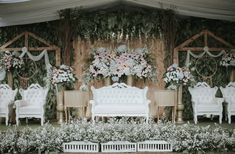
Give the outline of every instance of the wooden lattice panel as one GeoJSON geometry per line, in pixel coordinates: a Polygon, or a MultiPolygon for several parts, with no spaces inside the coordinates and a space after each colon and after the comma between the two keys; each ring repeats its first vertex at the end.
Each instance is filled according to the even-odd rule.
{"type": "Polygon", "coordinates": [[[63,152],[99,152],[99,144],[97,143],[88,142],[80,141],[74,141],[67,143],[63,143],[63,152]]]}

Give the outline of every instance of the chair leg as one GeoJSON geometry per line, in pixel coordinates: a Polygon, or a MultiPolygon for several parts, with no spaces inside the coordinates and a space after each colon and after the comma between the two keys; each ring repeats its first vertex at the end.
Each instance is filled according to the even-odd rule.
{"type": "Polygon", "coordinates": [[[198,120],[197,119],[197,115],[194,115],[194,123],[197,124],[198,120]]]}
{"type": "Polygon", "coordinates": [[[231,116],[232,115],[228,114],[228,123],[231,124],[231,116]]]}
{"type": "Polygon", "coordinates": [[[44,122],[44,117],[42,117],[41,120],[41,126],[43,126],[44,122]]]}
{"type": "Polygon", "coordinates": [[[16,115],[16,125],[19,126],[19,119],[16,115]]]}
{"type": "Polygon", "coordinates": [[[148,124],[149,120],[149,116],[147,114],[146,119],[146,124],[148,124]]]}
{"type": "Polygon", "coordinates": [[[219,123],[222,124],[222,115],[219,115],[219,123]]]}
{"type": "Polygon", "coordinates": [[[159,107],[157,107],[157,123],[159,123],[159,107]]]}
{"type": "Polygon", "coordinates": [[[64,108],[65,116],[65,122],[68,123],[68,118],[67,107],[64,108]]]}
{"type": "Polygon", "coordinates": [[[92,115],[92,122],[94,125],[95,121],[95,116],[92,115]]]}
{"type": "Polygon", "coordinates": [[[5,119],[6,126],[8,126],[8,120],[9,120],[7,115],[5,119]]]}
{"type": "Polygon", "coordinates": [[[173,116],[172,114],[172,120],[174,124],[175,122],[175,118],[176,112],[176,108],[177,107],[173,106],[172,112],[173,116]]]}

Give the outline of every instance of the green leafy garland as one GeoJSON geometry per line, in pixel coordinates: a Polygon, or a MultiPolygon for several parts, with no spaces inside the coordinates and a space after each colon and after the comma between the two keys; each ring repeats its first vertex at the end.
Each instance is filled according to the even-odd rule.
{"type": "Polygon", "coordinates": [[[144,9],[140,8],[136,9],[132,8],[124,8],[118,7],[120,8],[95,11],[84,11],[79,8],[62,10],[59,12],[61,19],[66,19],[71,21],[70,25],[73,31],[73,38],[78,36],[84,39],[101,40],[111,40],[121,34],[122,34],[125,38],[127,34],[130,38],[137,38],[143,35],[145,37],[155,37],[159,38],[161,34],[161,22],[162,18],[167,18],[164,16],[167,11],[159,10],[144,9]]]}

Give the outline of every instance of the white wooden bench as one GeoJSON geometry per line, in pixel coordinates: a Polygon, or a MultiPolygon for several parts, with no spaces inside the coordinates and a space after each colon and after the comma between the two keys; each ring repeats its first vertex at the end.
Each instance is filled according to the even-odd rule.
{"type": "Polygon", "coordinates": [[[149,106],[150,100],[147,99],[147,92],[148,88],[146,87],[142,89],[135,87],[127,86],[126,84],[122,83],[115,83],[115,84],[97,89],[96,90],[93,86],[91,88],[93,95],[93,100],[89,100],[92,105],[91,114],[92,112],[92,120],[94,123],[96,117],[100,116],[101,117],[113,117],[117,116],[138,117],[146,117],[146,122],[148,122],[149,116],[149,106]]]}

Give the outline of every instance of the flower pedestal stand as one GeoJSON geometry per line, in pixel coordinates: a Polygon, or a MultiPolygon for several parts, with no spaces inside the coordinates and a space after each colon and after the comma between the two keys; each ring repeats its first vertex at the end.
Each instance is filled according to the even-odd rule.
{"type": "Polygon", "coordinates": [[[182,85],[180,85],[177,90],[177,121],[175,122],[180,123],[184,123],[182,115],[184,107],[184,105],[182,103],[182,85]]]}
{"type": "Polygon", "coordinates": [[[130,75],[128,75],[127,78],[127,85],[132,86],[133,84],[133,77],[130,75]]]}
{"type": "Polygon", "coordinates": [[[57,93],[57,105],[58,119],[58,123],[61,124],[63,123],[63,108],[64,110],[63,103],[63,91],[61,91],[57,93]]]}
{"type": "MultiPolygon", "coordinates": [[[[15,123],[16,121],[15,117],[16,117],[15,113],[15,109],[12,108],[13,104],[10,108],[10,112],[11,114],[9,116],[9,120],[11,123],[15,123]]],[[[13,88],[13,76],[11,71],[7,71],[7,82],[10,87],[13,88]]],[[[1,123],[1,119],[0,121],[1,123]]]]}
{"type": "Polygon", "coordinates": [[[7,72],[7,81],[8,85],[12,88],[13,86],[13,77],[12,72],[8,71],[7,72]]]}
{"type": "Polygon", "coordinates": [[[104,80],[104,85],[107,86],[111,85],[111,81],[110,77],[106,77],[104,80]]]}
{"type": "Polygon", "coordinates": [[[56,93],[57,97],[56,95],[57,103],[57,108],[56,106],[57,110],[57,119],[59,124],[62,124],[63,122],[63,112],[64,110],[63,99],[64,95],[63,97],[64,91],[63,87],[60,87],[59,89],[61,90],[58,90],[58,85],[57,87],[56,85],[56,93]]]}

